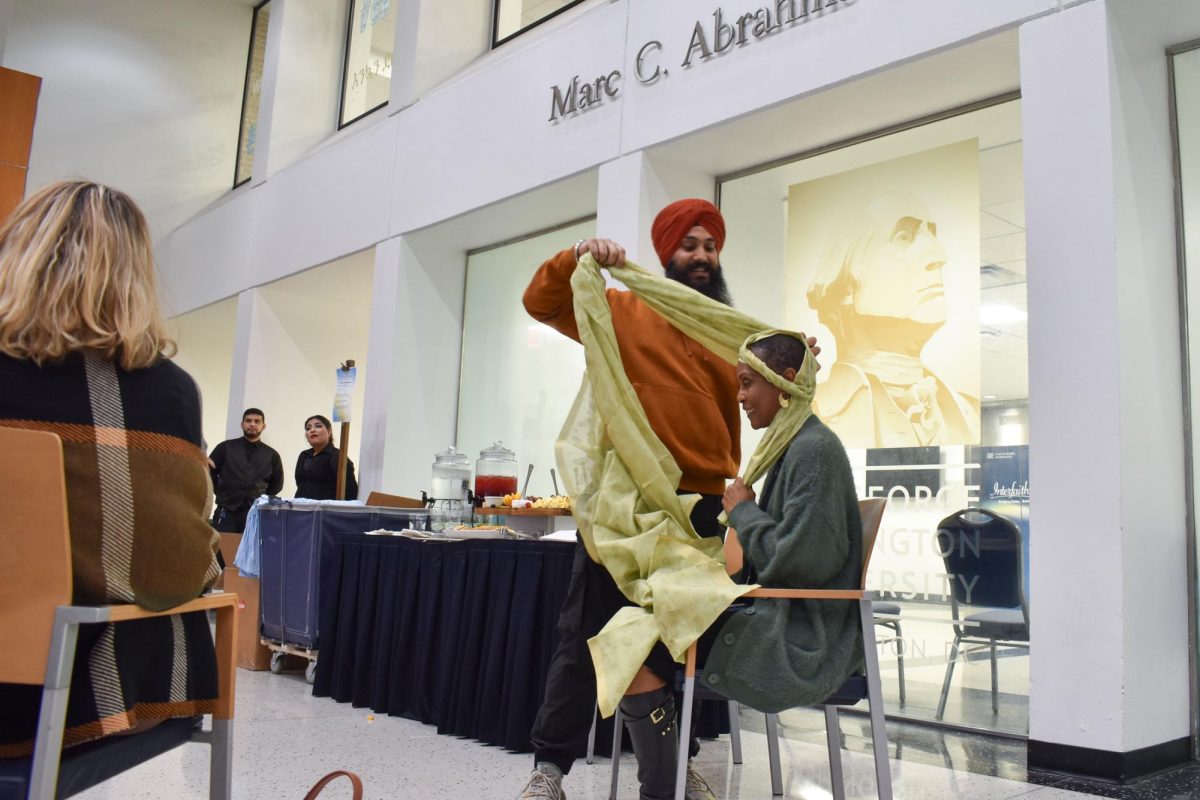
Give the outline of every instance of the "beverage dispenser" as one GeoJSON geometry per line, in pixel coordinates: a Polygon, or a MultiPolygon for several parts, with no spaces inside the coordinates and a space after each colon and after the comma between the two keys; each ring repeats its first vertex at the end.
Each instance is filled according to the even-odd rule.
{"type": "Polygon", "coordinates": [[[469,520],[471,512],[469,501],[469,489],[471,474],[468,456],[451,445],[447,450],[437,454],[432,466],[432,481],[430,501],[430,517],[431,529],[435,531],[451,528],[469,520]]]}
{"type": "Polygon", "coordinates": [[[481,504],[486,497],[500,497],[517,492],[517,462],[514,452],[504,447],[502,443],[496,441],[492,446],[482,450],[476,464],[475,491],[476,502],[481,504]]]}

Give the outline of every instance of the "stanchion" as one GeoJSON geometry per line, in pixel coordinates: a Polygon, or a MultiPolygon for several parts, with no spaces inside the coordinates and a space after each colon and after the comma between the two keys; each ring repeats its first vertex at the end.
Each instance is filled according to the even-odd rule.
{"type": "MultiPolygon", "coordinates": [[[[340,501],[345,499],[346,476],[348,457],[350,421],[343,421],[340,425],[339,449],[335,498],[340,501]]],[[[342,372],[349,372],[355,365],[355,360],[347,360],[340,368],[342,372]]]]}

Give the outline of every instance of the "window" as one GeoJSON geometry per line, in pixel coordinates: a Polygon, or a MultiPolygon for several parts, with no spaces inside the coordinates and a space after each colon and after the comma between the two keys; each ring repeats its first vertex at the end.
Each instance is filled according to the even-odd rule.
{"type": "Polygon", "coordinates": [[[257,129],[260,106],[270,7],[270,0],[265,0],[254,9],[243,99],[235,173],[234,188],[247,182],[252,178],[254,157],[257,141],[257,129]]]}
{"type": "Polygon", "coordinates": [[[495,0],[493,23],[493,46],[498,45],[572,7],[579,4],[583,0],[495,0]]]}
{"type": "MultiPolygon", "coordinates": [[[[722,179],[719,194],[729,233],[722,259],[737,307],[757,317],[817,336],[823,349],[814,409],[846,445],[860,497],[881,496],[889,500],[866,585],[884,602],[897,604],[903,637],[880,630],[879,653],[889,714],[1024,736],[1028,730],[1028,646],[997,648],[998,696],[994,713],[990,688],[992,656],[987,647],[961,649],[952,672],[947,668],[955,637],[951,586],[981,590],[995,566],[974,545],[1007,536],[1009,587],[1028,583],[1029,522],[1027,321],[1024,206],[1020,102],[1005,96],[939,119],[722,179]],[[940,528],[966,532],[961,539],[939,539],[940,528]],[[947,553],[946,540],[966,543],[947,553]]],[[[758,435],[743,429],[742,452],[752,453],[758,435]]]]}
{"type": "Polygon", "coordinates": [[[392,57],[396,32],[396,0],[353,0],[350,5],[347,31],[339,121],[339,129],[388,104],[390,95],[390,82],[392,71],[392,57]]]}
{"type": "Polygon", "coordinates": [[[595,236],[595,220],[586,220],[529,238],[471,253],[468,257],[461,376],[466,376],[460,389],[457,446],[474,460],[480,451],[498,440],[516,452],[517,462],[536,466],[529,490],[533,495],[550,495],[553,491],[549,470],[556,467],[554,444],[571,407],[585,370],[582,346],[526,314],[521,296],[541,263],[578,240],[595,236]]]}

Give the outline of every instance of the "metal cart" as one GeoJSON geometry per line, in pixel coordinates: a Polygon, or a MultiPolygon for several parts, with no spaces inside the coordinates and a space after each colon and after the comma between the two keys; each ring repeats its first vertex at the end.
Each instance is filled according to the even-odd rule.
{"type": "Polygon", "coordinates": [[[281,501],[262,506],[259,510],[261,604],[260,635],[262,643],[272,651],[270,667],[275,674],[282,673],[288,654],[308,660],[305,676],[310,684],[314,679],[319,640],[319,620],[322,577],[332,559],[334,535],[341,533],[363,533],[379,529],[426,528],[428,516],[427,510],[281,501]]]}

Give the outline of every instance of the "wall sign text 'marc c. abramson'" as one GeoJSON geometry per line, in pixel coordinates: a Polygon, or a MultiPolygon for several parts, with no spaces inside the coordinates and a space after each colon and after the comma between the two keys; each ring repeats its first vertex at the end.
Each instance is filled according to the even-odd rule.
{"type": "MultiPolygon", "coordinates": [[[[695,22],[684,49],[680,67],[688,69],[713,57],[730,52],[764,38],[790,29],[799,24],[819,19],[842,8],[854,5],[857,0],[775,0],[752,11],[731,17],[720,7],[713,12],[711,21],[699,20],[695,22]]],[[[577,74],[564,84],[552,86],[550,122],[557,122],[619,97],[622,90],[623,73],[618,68],[587,79],[577,74]]],[[[669,77],[663,53],[665,47],[662,41],[650,40],[639,48],[634,66],[635,78],[639,84],[648,85],[669,77]]]]}

